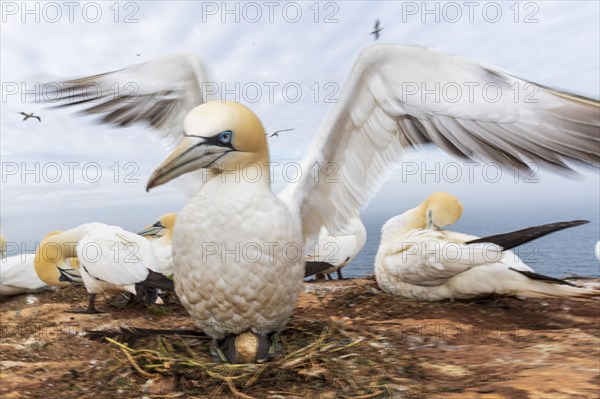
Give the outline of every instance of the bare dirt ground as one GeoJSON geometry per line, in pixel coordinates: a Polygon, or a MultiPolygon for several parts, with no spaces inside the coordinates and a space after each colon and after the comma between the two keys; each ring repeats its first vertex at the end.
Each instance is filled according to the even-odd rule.
{"type": "Polygon", "coordinates": [[[222,397],[261,398],[477,398],[487,399],[566,398],[600,398],[600,304],[598,300],[584,301],[545,299],[490,298],[474,301],[423,303],[393,297],[379,291],[373,279],[353,279],[344,281],[308,283],[289,324],[281,337],[283,347],[277,359],[264,365],[220,365],[213,362],[208,354],[209,339],[183,339],[179,337],[147,338],[131,344],[131,349],[114,343],[92,341],[80,335],[83,330],[105,328],[123,325],[151,328],[194,328],[184,310],[176,303],[148,308],[139,305],[120,310],[110,308],[106,300],[96,302],[106,313],[95,315],[68,314],[64,310],[86,305],[87,295],[82,287],[74,287],[30,296],[13,297],[0,303],[0,398],[11,398],[218,398],[222,397]]]}

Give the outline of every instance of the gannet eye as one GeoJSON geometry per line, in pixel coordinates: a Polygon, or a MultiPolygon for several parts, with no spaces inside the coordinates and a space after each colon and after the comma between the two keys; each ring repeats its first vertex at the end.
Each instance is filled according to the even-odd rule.
{"type": "Polygon", "coordinates": [[[217,140],[222,144],[230,144],[232,140],[233,132],[229,130],[228,130],[219,134],[219,135],[217,140]]]}

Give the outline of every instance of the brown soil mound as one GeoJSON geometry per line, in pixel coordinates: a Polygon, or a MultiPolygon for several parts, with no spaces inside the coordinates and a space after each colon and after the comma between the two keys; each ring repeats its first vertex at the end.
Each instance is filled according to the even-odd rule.
{"type": "Polygon", "coordinates": [[[215,363],[209,354],[209,339],[173,336],[146,338],[127,344],[122,340],[99,343],[80,336],[83,330],[130,326],[150,328],[193,328],[193,324],[177,302],[151,307],[135,306],[120,310],[110,308],[106,302],[99,300],[98,307],[108,313],[93,315],[68,314],[63,310],[85,305],[87,296],[83,288],[76,287],[30,296],[13,297],[0,303],[1,330],[0,349],[0,397],[5,398],[202,398],[232,396],[247,398],[507,398],[600,398],[600,303],[596,300],[488,298],[483,300],[425,303],[393,297],[379,291],[373,279],[353,279],[342,281],[308,283],[288,326],[281,336],[282,348],[275,361],[260,365],[225,365],[215,363]]]}

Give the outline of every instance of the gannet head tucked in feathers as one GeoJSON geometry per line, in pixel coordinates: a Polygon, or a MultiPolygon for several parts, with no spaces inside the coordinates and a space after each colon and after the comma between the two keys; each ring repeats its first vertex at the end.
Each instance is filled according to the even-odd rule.
{"type": "Polygon", "coordinates": [[[461,216],[463,211],[463,207],[460,201],[455,197],[447,193],[437,192],[429,196],[420,206],[421,209],[425,218],[425,223],[423,227],[430,229],[440,229],[446,226],[451,225],[457,221],[461,216]]]}
{"type": "Polygon", "coordinates": [[[61,231],[54,231],[49,233],[45,236],[36,252],[34,263],[35,270],[40,280],[49,285],[58,287],[81,283],[82,282],[79,270],[79,265],[73,243],[64,242],[56,237],[62,233],[61,231]],[[67,258],[70,258],[68,263],[67,258]]]}
{"type": "Polygon", "coordinates": [[[162,216],[153,224],[145,228],[137,234],[145,237],[149,239],[156,238],[165,237],[172,237],[172,236],[177,214],[173,212],[162,215],[162,216]]]}
{"type": "Polygon", "coordinates": [[[233,102],[212,101],[201,105],[191,110],[184,120],[183,127],[185,138],[181,143],[162,163],[154,172],[148,182],[147,189],[161,185],[179,176],[194,170],[202,168],[210,169],[215,173],[239,171],[251,165],[258,167],[264,172],[261,176],[268,178],[268,164],[269,158],[267,142],[264,129],[260,121],[253,112],[243,105],[233,102]]]}

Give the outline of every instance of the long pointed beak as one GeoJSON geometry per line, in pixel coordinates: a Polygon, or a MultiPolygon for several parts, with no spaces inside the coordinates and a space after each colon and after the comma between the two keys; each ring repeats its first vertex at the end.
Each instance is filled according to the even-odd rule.
{"type": "Polygon", "coordinates": [[[58,267],[59,272],[60,274],[59,281],[64,282],[66,282],[74,284],[79,284],[83,283],[79,270],[71,268],[62,268],[58,267]]]}
{"type": "Polygon", "coordinates": [[[441,227],[436,225],[433,221],[432,212],[430,209],[427,213],[426,220],[426,229],[431,229],[440,230],[441,228],[441,227]]]}
{"type": "Polygon", "coordinates": [[[165,227],[159,224],[154,224],[138,232],[137,234],[141,236],[153,236],[158,235],[159,232],[165,228],[165,227]]]}
{"type": "Polygon", "coordinates": [[[206,139],[200,139],[200,141],[195,137],[193,142],[190,138],[186,137],[182,142],[155,170],[152,174],[148,182],[146,190],[148,191],[173,179],[186,173],[203,168],[209,168],[216,164],[218,160],[229,152],[233,151],[231,148],[214,145],[206,139]]]}

